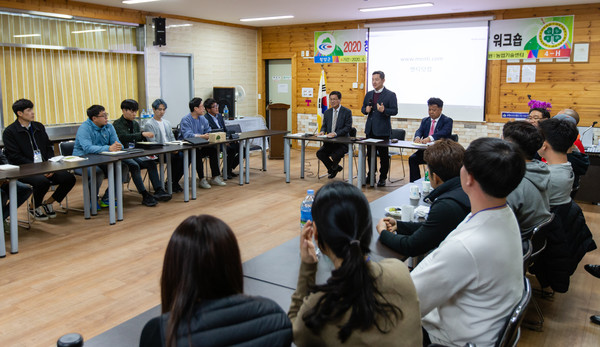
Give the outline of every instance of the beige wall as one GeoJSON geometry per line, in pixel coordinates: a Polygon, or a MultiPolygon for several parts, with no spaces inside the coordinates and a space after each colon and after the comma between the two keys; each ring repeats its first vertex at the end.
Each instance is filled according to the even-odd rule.
{"type": "Polygon", "coordinates": [[[193,54],[194,86],[194,96],[204,99],[212,96],[212,87],[232,87],[240,84],[246,91],[246,96],[243,101],[237,103],[237,114],[247,116],[257,116],[257,31],[253,29],[240,28],[187,21],[167,18],[166,25],[191,24],[191,26],[166,28],[167,46],[161,47],[153,46],[154,37],[151,18],[148,17],[146,44],[146,80],[148,100],[153,100],[161,96],[160,85],[160,52],[193,54]]]}

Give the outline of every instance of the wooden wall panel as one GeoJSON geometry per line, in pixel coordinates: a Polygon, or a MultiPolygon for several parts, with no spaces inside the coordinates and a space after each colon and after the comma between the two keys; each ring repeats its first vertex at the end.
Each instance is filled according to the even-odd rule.
{"type": "MultiPolygon", "coordinates": [[[[528,111],[528,93],[536,100],[550,101],[553,105],[552,114],[563,108],[572,107],[580,113],[582,119],[580,124],[585,126],[600,118],[600,107],[597,101],[600,88],[600,4],[560,6],[459,14],[439,15],[434,18],[450,18],[494,15],[496,19],[508,19],[563,15],[575,15],[574,36],[574,43],[586,42],[590,43],[590,55],[588,63],[536,63],[537,67],[536,83],[522,83],[512,84],[506,83],[506,61],[489,61],[487,68],[486,97],[486,121],[491,122],[505,122],[501,117],[501,111],[528,111]]],[[[306,25],[267,27],[261,29],[262,41],[261,49],[264,56],[274,53],[299,53],[297,71],[293,71],[293,78],[298,80],[297,94],[301,92],[302,87],[318,88],[321,66],[301,57],[299,52],[308,50],[313,54],[314,31],[329,30],[355,29],[364,25],[367,21],[325,23],[306,25]]],[[[340,90],[343,95],[342,104],[350,108],[355,116],[360,114],[360,109],[365,89],[352,89],[352,82],[356,81],[356,64],[323,64],[328,80],[327,91],[340,90]]],[[[307,107],[304,98],[299,94],[297,100],[296,109],[297,113],[307,113],[316,114],[316,95],[312,99],[311,106],[307,107]]],[[[365,75],[366,64],[359,64],[358,83],[367,86],[371,79],[365,75]]],[[[393,21],[420,20],[428,18],[417,17],[413,18],[381,19],[376,22],[393,21]]],[[[260,83],[259,90],[264,93],[264,83],[260,83]]],[[[258,75],[264,74],[264,69],[258,75]]]]}

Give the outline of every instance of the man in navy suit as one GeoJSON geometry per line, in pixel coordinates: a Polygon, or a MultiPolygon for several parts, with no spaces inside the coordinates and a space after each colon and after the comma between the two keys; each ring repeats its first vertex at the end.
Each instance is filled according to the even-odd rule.
{"type": "MultiPolygon", "coordinates": [[[[208,112],[203,116],[207,119],[212,131],[220,129],[226,133],[227,129],[222,116],[219,112],[219,105],[216,100],[212,98],[208,98],[204,103],[205,108],[208,112]]],[[[236,142],[232,142],[225,145],[225,150],[227,150],[227,179],[231,179],[238,176],[233,171],[239,163],[239,150],[236,142]]]]}
{"type": "MultiPolygon", "coordinates": [[[[429,117],[423,118],[419,128],[415,134],[414,142],[424,144],[443,138],[451,138],[453,120],[442,113],[443,105],[443,101],[438,98],[431,98],[427,101],[429,117]]],[[[423,150],[419,150],[409,157],[410,177],[410,182],[413,182],[417,180],[421,177],[419,165],[425,163],[423,156],[423,150]]]]}
{"type": "MultiPolygon", "coordinates": [[[[391,122],[390,117],[398,113],[397,101],[395,93],[384,88],[385,74],[381,71],[375,71],[372,75],[372,82],[373,90],[368,92],[365,96],[361,110],[363,114],[367,115],[367,120],[365,126],[365,135],[369,138],[381,139],[385,141],[389,140],[391,132],[391,122]]],[[[377,186],[381,187],[385,185],[389,169],[389,151],[388,147],[377,147],[377,154],[380,158],[380,177],[377,186]]],[[[369,164],[371,159],[371,151],[367,151],[369,164]]],[[[366,181],[368,181],[371,174],[375,175],[375,172],[371,173],[369,171],[366,181]]]]}
{"type": "MultiPolygon", "coordinates": [[[[338,91],[332,91],[329,96],[331,107],[325,112],[321,128],[320,135],[326,135],[331,138],[342,136],[348,136],[352,127],[352,115],[350,110],[340,105],[342,94],[338,91]]],[[[338,173],[344,169],[338,164],[347,151],[347,146],[343,144],[329,143],[324,143],[322,147],[318,150],[316,155],[324,164],[328,170],[330,180],[334,178],[338,173]]]]}

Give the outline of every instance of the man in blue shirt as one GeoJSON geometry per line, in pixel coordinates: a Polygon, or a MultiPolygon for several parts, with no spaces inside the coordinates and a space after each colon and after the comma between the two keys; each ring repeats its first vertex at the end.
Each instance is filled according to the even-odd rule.
{"type": "MultiPolygon", "coordinates": [[[[116,132],[112,124],[108,124],[108,114],[103,106],[99,105],[92,105],[87,110],[87,114],[89,119],[82,123],[77,132],[73,151],[73,155],[78,156],[83,156],[87,154],[95,154],[107,151],[113,152],[121,150],[122,146],[118,139],[116,132]]],[[[108,169],[106,165],[100,165],[96,167],[96,192],[98,192],[104,178],[107,174],[108,169]]],[[[99,205],[103,207],[108,206],[108,188],[104,194],[99,205]]],[[[76,169],[75,172],[81,174],[83,169],[76,169]]],[[[88,174],[91,175],[91,169],[88,167],[88,174]]]]}
{"type": "MultiPolygon", "coordinates": [[[[189,103],[190,114],[183,117],[180,123],[181,132],[180,133],[180,139],[184,139],[194,137],[198,137],[208,139],[211,128],[207,119],[203,116],[206,111],[201,98],[193,98],[189,103]]],[[[196,170],[200,180],[199,187],[206,189],[212,188],[204,176],[202,161],[202,157],[208,157],[211,169],[212,177],[211,184],[222,186],[227,185],[220,176],[219,164],[217,150],[216,146],[207,146],[197,149],[196,162],[196,170]]],[[[176,183],[181,177],[174,177],[176,183]]]]}

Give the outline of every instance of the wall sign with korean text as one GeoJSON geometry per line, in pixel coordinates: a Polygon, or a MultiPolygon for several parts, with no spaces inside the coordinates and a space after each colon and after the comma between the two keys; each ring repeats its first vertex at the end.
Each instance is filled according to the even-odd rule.
{"type": "Polygon", "coordinates": [[[314,63],[362,63],[367,61],[367,52],[368,48],[367,33],[367,29],[355,29],[351,30],[321,31],[314,32],[314,63]]]}
{"type": "Polygon", "coordinates": [[[556,17],[547,17],[505,20],[495,20],[490,22],[490,31],[488,45],[488,60],[521,59],[561,58],[570,56],[573,42],[573,30],[574,16],[558,16],[556,17]]]}

